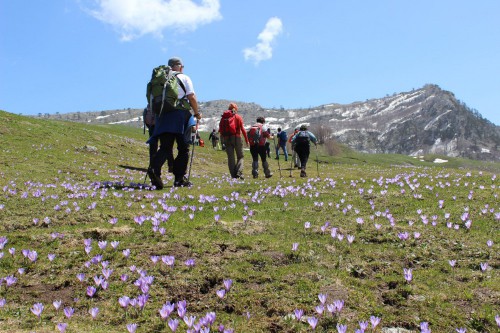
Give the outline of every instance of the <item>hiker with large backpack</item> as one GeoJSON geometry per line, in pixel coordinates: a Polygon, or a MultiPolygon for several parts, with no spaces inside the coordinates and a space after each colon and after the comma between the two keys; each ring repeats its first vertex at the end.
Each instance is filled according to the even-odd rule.
{"type": "Polygon", "coordinates": [[[237,114],[238,110],[238,106],[234,103],[230,103],[228,110],[224,111],[224,112],[219,123],[219,132],[227,154],[229,171],[232,178],[238,178],[243,179],[243,158],[244,156],[241,135],[242,133],[248,148],[249,143],[246,130],[245,130],[242,117],[237,114]]]}
{"type": "Polygon", "coordinates": [[[174,176],[174,187],[193,185],[185,178],[189,160],[189,147],[192,127],[197,124],[194,118],[201,119],[201,115],[198,108],[198,104],[191,79],[183,73],[184,64],[180,58],[170,58],[167,66],[160,66],[153,69],[152,77],[147,86],[147,97],[155,115],[155,129],[150,141],[154,138],[158,138],[160,142],[160,148],[155,155],[147,173],[156,189],[162,189],[164,185],[161,178],[161,169],[168,158],[172,156],[174,142],[176,142],[178,154],[173,161],[172,169],[174,176]],[[194,114],[190,113],[191,108],[194,114]]]}
{"type": "Polygon", "coordinates": [[[279,149],[281,148],[283,151],[285,159],[286,162],[288,158],[287,146],[288,138],[288,137],[286,132],[281,130],[281,127],[276,130],[278,131],[277,136],[278,140],[278,144],[276,146],[276,160],[279,160],[279,149]]]}
{"type": "Polygon", "coordinates": [[[266,159],[267,156],[265,144],[268,138],[273,139],[274,137],[265,129],[263,127],[265,123],[265,117],[258,117],[255,124],[250,128],[247,134],[250,145],[250,150],[252,157],[252,174],[254,179],[258,178],[259,156],[260,156],[265,177],[269,179],[272,175],[269,169],[269,165],[266,159]]]}
{"type": "Polygon", "coordinates": [[[308,131],[306,125],[302,125],[298,133],[294,135],[291,141],[294,146],[297,153],[299,157],[301,165],[301,170],[300,177],[307,177],[306,167],[310,153],[310,142],[313,142],[317,148],[317,139],[314,134],[308,131]]]}

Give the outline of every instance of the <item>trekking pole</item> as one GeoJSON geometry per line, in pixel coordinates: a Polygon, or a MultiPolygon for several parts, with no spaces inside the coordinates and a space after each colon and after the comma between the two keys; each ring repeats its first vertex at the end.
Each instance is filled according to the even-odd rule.
{"type": "Polygon", "coordinates": [[[317,166],[317,173],[318,177],[320,177],[319,170],[319,164],[318,153],[317,144],[315,148],[316,152],[316,156],[317,166]]]}
{"type": "MultiPolygon", "coordinates": [[[[280,165],[279,157],[277,154],[276,158],[277,156],[279,170],[280,176],[281,179],[282,177],[280,165]]],[[[274,148],[275,148],[276,153],[278,153],[278,152],[276,148],[275,138],[273,137],[274,148]]]]}
{"type": "MultiPolygon", "coordinates": [[[[146,170],[146,172],[145,177],[143,183],[143,185],[145,185],[147,177],[148,175],[146,170]]],[[[148,166],[147,170],[149,170],[151,166],[151,162],[148,166]]]]}
{"type": "MultiPolygon", "coordinates": [[[[193,145],[191,154],[189,170],[187,180],[189,183],[190,177],[192,166],[193,159],[195,146],[195,140],[191,140],[193,141],[192,145],[192,147],[193,145]]],[[[195,137],[196,139],[198,132],[198,119],[196,125],[195,137]]]]}

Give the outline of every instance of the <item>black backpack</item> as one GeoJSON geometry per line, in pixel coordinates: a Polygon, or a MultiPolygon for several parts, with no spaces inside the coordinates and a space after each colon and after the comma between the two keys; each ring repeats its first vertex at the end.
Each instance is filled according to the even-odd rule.
{"type": "Polygon", "coordinates": [[[310,139],[309,135],[307,131],[301,131],[296,134],[296,136],[294,142],[295,145],[310,145],[310,139]]]}

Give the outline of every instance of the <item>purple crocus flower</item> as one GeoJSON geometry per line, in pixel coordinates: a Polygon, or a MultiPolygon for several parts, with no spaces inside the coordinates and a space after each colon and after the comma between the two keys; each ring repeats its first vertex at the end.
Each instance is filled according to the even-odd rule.
{"type": "Polygon", "coordinates": [[[48,258],[50,262],[51,260],[51,262],[55,259],[56,255],[54,254],[48,254],[48,258]]]}
{"type": "Polygon", "coordinates": [[[314,317],[309,317],[307,320],[312,329],[315,330],[316,327],[318,322],[318,319],[314,317]]]}
{"type": "Polygon", "coordinates": [[[92,298],[95,294],[96,292],[96,288],[92,286],[88,286],[86,290],[87,297],[88,296],[92,298]]]}
{"type": "Polygon", "coordinates": [[[54,300],[56,301],[52,301],[54,302],[52,303],[54,307],[56,310],[57,312],[62,304],[62,301],[60,300],[54,300]]]}
{"type": "Polygon", "coordinates": [[[304,311],[301,309],[295,309],[294,312],[295,318],[299,321],[300,321],[303,315],[304,311]]]}
{"type": "Polygon", "coordinates": [[[347,325],[336,324],[338,325],[336,326],[337,328],[338,333],[345,333],[347,330],[347,325]]]}
{"type": "Polygon", "coordinates": [[[189,268],[193,267],[194,265],[195,267],[195,259],[191,258],[189,260],[188,258],[185,262],[185,265],[189,268]]]}
{"type": "Polygon", "coordinates": [[[223,281],[224,286],[227,292],[228,291],[232,288],[231,287],[233,282],[231,279],[227,279],[223,281]]]}
{"type": "Polygon", "coordinates": [[[428,322],[422,322],[421,321],[420,326],[421,333],[431,333],[431,328],[430,330],[428,322]]]}
{"type": "Polygon", "coordinates": [[[457,328],[456,331],[458,333],[466,333],[467,329],[466,331],[466,328],[457,328]]]}
{"type": "Polygon", "coordinates": [[[177,313],[180,318],[183,318],[187,312],[186,305],[185,301],[181,301],[177,303],[177,313]]]}
{"type": "Polygon", "coordinates": [[[127,296],[123,296],[121,297],[120,297],[118,301],[121,307],[126,308],[127,308],[130,303],[130,298],[127,296]]]}
{"type": "Polygon", "coordinates": [[[323,313],[325,308],[323,304],[319,304],[321,305],[317,305],[315,308],[315,310],[318,314],[320,317],[323,313]]]}
{"type": "Polygon", "coordinates": [[[413,276],[412,273],[412,269],[410,268],[404,268],[404,277],[405,279],[408,283],[412,281],[413,276]]]}
{"type": "Polygon", "coordinates": [[[57,325],[57,329],[62,333],[64,333],[66,330],[68,324],[66,323],[58,323],[57,325]]]}
{"type": "Polygon", "coordinates": [[[194,316],[184,316],[183,320],[190,329],[193,326],[196,319],[196,317],[194,316]]]}
{"type": "Polygon", "coordinates": [[[164,262],[167,266],[172,267],[174,266],[175,261],[175,257],[173,256],[162,256],[162,262],[164,262]]]}
{"type": "Polygon", "coordinates": [[[6,302],[5,298],[0,298],[0,308],[3,308],[5,306],[6,302]]]}
{"type": "Polygon", "coordinates": [[[34,307],[30,309],[33,314],[40,318],[44,308],[44,305],[41,303],[36,303],[32,306],[34,307]]]}
{"type": "Polygon", "coordinates": [[[175,332],[176,331],[179,324],[179,320],[177,319],[171,319],[168,321],[168,325],[172,331],[173,332],[175,332]]]}
{"type": "Polygon", "coordinates": [[[360,329],[364,332],[368,327],[368,321],[360,321],[359,323],[360,329]]]}
{"type": "Polygon", "coordinates": [[[34,251],[29,250],[27,255],[28,259],[32,262],[36,262],[38,256],[37,252],[33,250],[34,251]]]}
{"type": "Polygon", "coordinates": [[[136,329],[137,331],[138,324],[134,323],[129,323],[131,324],[127,324],[126,326],[129,333],[135,333],[136,329]]]}
{"type": "Polygon", "coordinates": [[[216,313],[214,312],[208,312],[205,316],[206,319],[209,325],[213,325],[215,323],[216,317],[216,313]]]}
{"type": "Polygon", "coordinates": [[[293,243],[292,246],[292,251],[297,251],[298,249],[299,243],[293,243]]]}
{"type": "Polygon", "coordinates": [[[74,308],[70,307],[65,307],[63,311],[65,315],[68,319],[71,318],[74,313],[74,308]]]}
{"type": "Polygon", "coordinates": [[[160,317],[164,320],[166,320],[174,310],[175,306],[174,304],[167,303],[166,305],[165,303],[159,311],[160,317]]]}
{"type": "Polygon", "coordinates": [[[224,289],[219,289],[221,290],[217,290],[216,293],[219,298],[223,299],[226,293],[226,290],[224,289]]]}
{"type": "Polygon", "coordinates": [[[489,267],[488,263],[480,263],[481,271],[485,272],[488,268],[489,267]]]}
{"type": "Polygon", "coordinates": [[[370,319],[371,324],[373,329],[375,329],[376,326],[380,323],[381,319],[381,318],[375,316],[371,316],[370,319]]]}
{"type": "Polygon", "coordinates": [[[93,319],[95,319],[97,316],[99,312],[99,308],[98,307],[94,307],[90,309],[89,312],[93,319]]]}
{"type": "Polygon", "coordinates": [[[324,305],[327,299],[327,294],[320,294],[319,293],[318,298],[320,302],[320,303],[324,305]]]}

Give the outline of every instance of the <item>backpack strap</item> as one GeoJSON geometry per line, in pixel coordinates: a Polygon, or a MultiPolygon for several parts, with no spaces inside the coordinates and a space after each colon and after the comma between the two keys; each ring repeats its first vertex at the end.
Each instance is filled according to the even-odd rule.
{"type": "Polygon", "coordinates": [[[185,86],[182,81],[178,78],[178,75],[182,73],[179,72],[175,72],[174,75],[175,75],[180,86],[184,92],[184,96],[183,98],[185,97],[187,92],[185,86]]]}

